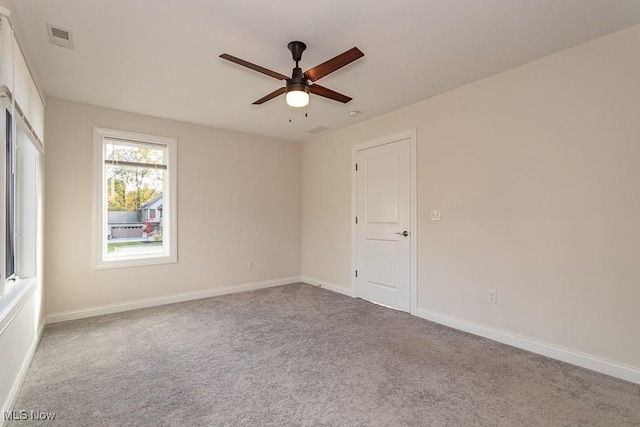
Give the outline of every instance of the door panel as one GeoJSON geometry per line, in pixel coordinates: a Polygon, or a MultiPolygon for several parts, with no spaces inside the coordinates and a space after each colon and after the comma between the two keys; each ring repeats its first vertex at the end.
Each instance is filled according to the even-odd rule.
{"type": "Polygon", "coordinates": [[[358,151],[357,204],[358,217],[357,234],[357,296],[378,303],[405,311],[410,311],[410,235],[405,237],[401,233],[410,229],[410,139],[399,141],[358,151]]]}
{"type": "Polygon", "coordinates": [[[366,169],[367,177],[366,211],[367,219],[369,223],[388,223],[397,224],[398,220],[398,156],[396,152],[392,152],[367,159],[366,169]]]}
{"type": "Polygon", "coordinates": [[[377,239],[367,239],[367,252],[366,256],[367,260],[366,271],[368,284],[372,284],[393,289],[398,289],[398,243],[394,241],[390,241],[377,239]]]}

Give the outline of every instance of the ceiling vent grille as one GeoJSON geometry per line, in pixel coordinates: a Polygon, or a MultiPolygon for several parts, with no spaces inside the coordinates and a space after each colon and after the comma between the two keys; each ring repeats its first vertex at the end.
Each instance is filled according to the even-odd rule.
{"type": "Polygon", "coordinates": [[[56,46],[65,48],[69,49],[73,49],[73,38],[72,34],[70,30],[48,24],[47,25],[48,35],[50,43],[56,46]]]}
{"type": "Polygon", "coordinates": [[[330,129],[329,127],[322,126],[318,126],[314,128],[306,131],[307,133],[316,134],[323,132],[330,129]]]}

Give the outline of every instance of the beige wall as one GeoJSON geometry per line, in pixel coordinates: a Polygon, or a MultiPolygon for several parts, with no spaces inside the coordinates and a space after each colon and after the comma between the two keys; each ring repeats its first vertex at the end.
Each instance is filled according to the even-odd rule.
{"type": "Polygon", "coordinates": [[[418,137],[418,308],[519,335],[640,369],[640,341],[636,335],[640,319],[640,166],[640,25],[626,30],[537,61],[303,144],[302,151],[302,275],[345,288],[351,287],[350,247],[351,229],[351,145],[415,127],[418,137]],[[498,290],[498,305],[485,302],[485,292],[490,288],[498,290]],[[442,209],[442,221],[428,221],[428,209],[442,209]]]}
{"type": "Polygon", "coordinates": [[[293,143],[160,119],[49,98],[47,105],[46,211],[45,260],[47,313],[51,314],[125,302],[300,276],[300,144],[293,143]],[[178,264],[105,270],[91,270],[92,199],[92,126],[178,138],[178,264]],[[255,268],[249,271],[247,263],[254,260],[255,268]]]}

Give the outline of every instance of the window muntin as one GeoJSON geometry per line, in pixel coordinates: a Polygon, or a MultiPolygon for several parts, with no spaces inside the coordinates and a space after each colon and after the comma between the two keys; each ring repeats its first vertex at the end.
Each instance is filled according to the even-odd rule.
{"type": "Polygon", "coordinates": [[[175,139],[96,128],[94,132],[96,180],[96,195],[95,268],[108,268],[176,262],[175,216],[175,166],[176,144],[175,139]],[[170,215],[156,220],[149,220],[148,211],[158,204],[168,207],[170,215]]]}

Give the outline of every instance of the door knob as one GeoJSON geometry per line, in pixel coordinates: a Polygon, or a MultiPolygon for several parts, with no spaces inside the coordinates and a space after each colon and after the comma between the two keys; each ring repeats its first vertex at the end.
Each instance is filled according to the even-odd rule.
{"type": "Polygon", "coordinates": [[[397,232],[394,234],[405,236],[403,237],[407,237],[409,235],[408,231],[404,230],[406,231],[401,232],[403,233],[397,232]]]}

